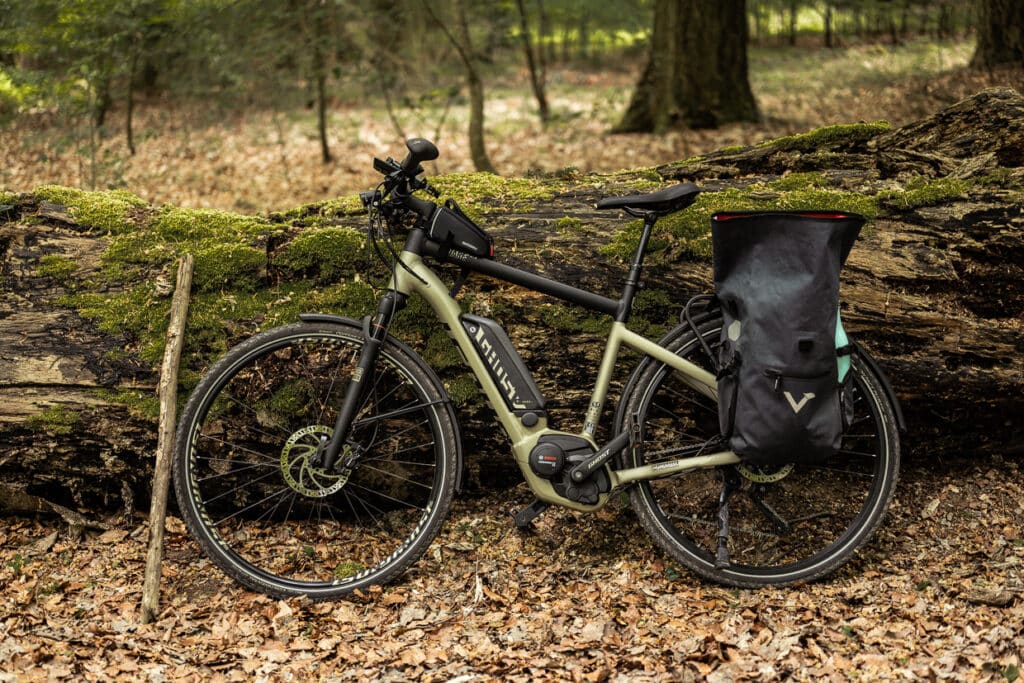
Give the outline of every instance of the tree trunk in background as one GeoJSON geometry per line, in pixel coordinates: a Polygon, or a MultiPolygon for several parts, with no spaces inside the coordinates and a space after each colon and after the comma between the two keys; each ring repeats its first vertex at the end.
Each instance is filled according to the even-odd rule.
{"type": "Polygon", "coordinates": [[[649,61],[640,79],[626,113],[613,132],[663,132],[675,128],[713,128],[728,122],[758,120],[758,110],[749,84],[746,51],[748,34],[745,0],[724,0],[713,5],[713,10],[703,0],[657,0],[649,61]]]}
{"type": "Polygon", "coordinates": [[[970,64],[972,68],[989,70],[1002,66],[1024,66],[1024,3],[1019,0],[982,0],[978,3],[979,11],[977,31],[978,39],[976,49],[970,64]]]}
{"type": "MultiPolygon", "coordinates": [[[[527,14],[524,4],[524,0],[516,0],[520,23],[521,38],[530,76],[532,90],[538,103],[538,114],[542,124],[546,125],[551,117],[545,89],[545,61],[542,47],[535,50],[531,38],[527,14]]],[[[537,1],[543,16],[543,5],[542,0],[537,1]]]]}
{"type": "MultiPolygon", "coordinates": [[[[991,89],[925,119],[899,129],[859,128],[807,140],[799,136],[632,173],[530,181],[547,194],[471,197],[482,223],[494,237],[500,261],[605,295],[619,291],[627,265],[605,248],[620,241],[628,217],[590,208],[602,196],[632,194],[655,173],[666,183],[691,178],[707,193],[727,191],[749,204],[752,188],[768,208],[786,207],[789,190],[771,188],[775,180],[814,176],[814,192],[830,190],[875,201],[881,215],[863,232],[842,273],[843,321],[850,336],[868,348],[889,374],[907,417],[904,451],[909,460],[1024,455],[1024,344],[1020,332],[1024,302],[1024,98],[1009,89],[991,89]],[[895,194],[906,179],[933,180],[943,191],[928,197],[918,182],[907,195],[895,194]]],[[[120,397],[134,391],[153,392],[157,382],[156,368],[136,355],[137,340],[85,318],[72,301],[81,296],[121,301],[140,283],[109,278],[110,230],[77,224],[73,213],[24,195],[0,210],[0,478],[0,494],[11,487],[70,507],[107,508],[145,504],[151,474],[156,425],[129,408],[120,397]]],[[[497,319],[513,340],[548,401],[552,427],[578,431],[605,340],[599,320],[591,313],[476,275],[468,282],[466,304],[473,312],[497,319]]],[[[711,290],[710,261],[683,248],[707,236],[705,195],[687,212],[706,226],[697,237],[676,237],[672,226],[658,223],[655,240],[631,328],[654,335],[678,323],[680,307],[690,296],[711,290]]],[[[284,269],[292,240],[324,228],[364,230],[366,217],[333,201],[267,217],[267,232],[248,245],[265,254],[265,264],[252,266],[265,275],[247,285],[265,290],[273,306],[302,278],[284,269]]],[[[458,406],[471,489],[510,485],[520,477],[489,410],[478,401],[458,406]]],[[[245,319],[215,312],[203,334],[190,336],[197,346],[236,343],[252,332],[268,313],[260,306],[245,319]]],[[[161,212],[152,207],[134,207],[123,226],[144,245],[152,243],[161,212]]],[[[430,357],[430,347],[452,350],[442,329],[430,338],[420,318],[396,334],[430,357]]],[[[203,291],[206,303],[244,301],[247,292],[226,286],[195,292],[192,309],[200,316],[203,291]]],[[[381,268],[367,274],[365,266],[327,279],[324,290],[360,280],[377,284],[386,275],[381,268]]],[[[169,295],[156,293],[142,298],[156,328],[169,308],[169,295]]],[[[626,356],[614,376],[612,398],[637,360],[626,356]]],[[[194,349],[183,363],[192,374],[203,366],[194,349]]],[[[360,303],[351,310],[328,310],[360,317],[369,311],[360,303]]],[[[197,258],[197,279],[216,265],[197,258]]],[[[438,368],[446,381],[462,367],[438,368]]],[[[304,311],[318,307],[315,291],[304,311]]]]}
{"type": "Polygon", "coordinates": [[[833,22],[833,13],[831,1],[826,0],[824,11],[824,46],[827,48],[834,48],[833,22]]]}
{"type": "Polygon", "coordinates": [[[133,128],[134,102],[134,87],[139,56],[134,49],[130,59],[130,64],[127,82],[126,107],[126,117],[125,126],[126,142],[130,155],[135,155],[136,151],[134,143],[133,128]]]}
{"type": "Polygon", "coordinates": [[[485,144],[485,102],[484,85],[478,69],[478,62],[470,35],[464,0],[456,0],[456,29],[459,35],[455,40],[457,50],[464,64],[470,96],[469,144],[471,157],[476,171],[496,172],[489,158],[485,144]]]}
{"type": "Polygon", "coordinates": [[[465,7],[465,0],[455,0],[455,33],[449,30],[448,26],[436,13],[428,0],[422,0],[422,6],[432,20],[441,30],[457,53],[464,66],[470,97],[470,118],[468,130],[470,153],[476,171],[496,172],[487,153],[485,143],[485,102],[484,85],[478,69],[478,58],[472,42],[465,7]]]}
{"type": "Polygon", "coordinates": [[[329,38],[327,24],[326,9],[322,7],[312,8],[311,27],[313,35],[312,54],[312,67],[316,90],[316,101],[319,137],[322,163],[327,164],[333,160],[329,147],[327,132],[327,99],[326,92],[327,66],[325,54],[325,48],[326,42],[329,38]]]}
{"type": "Polygon", "coordinates": [[[788,44],[791,46],[796,46],[797,42],[798,14],[799,12],[799,4],[797,0],[789,0],[788,7],[788,44]]]}

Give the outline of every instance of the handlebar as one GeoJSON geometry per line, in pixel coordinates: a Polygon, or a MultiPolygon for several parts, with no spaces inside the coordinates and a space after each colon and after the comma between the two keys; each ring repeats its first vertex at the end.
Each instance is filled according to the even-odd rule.
{"type": "Polygon", "coordinates": [[[431,186],[425,179],[418,177],[423,171],[420,162],[435,160],[439,155],[437,147],[431,142],[423,138],[411,138],[406,143],[409,152],[405,159],[400,163],[389,157],[385,160],[374,158],[374,169],[386,176],[383,185],[383,191],[377,190],[360,193],[360,199],[365,207],[370,208],[383,202],[389,197],[393,206],[410,209],[428,220],[437,206],[432,202],[420,199],[411,194],[418,190],[425,190],[435,197],[440,196],[440,192],[431,186]]]}
{"type": "Polygon", "coordinates": [[[411,138],[405,142],[409,152],[405,159],[401,162],[401,169],[411,176],[418,176],[421,172],[420,163],[424,161],[431,161],[438,158],[439,152],[436,146],[431,142],[423,138],[411,138]]]}

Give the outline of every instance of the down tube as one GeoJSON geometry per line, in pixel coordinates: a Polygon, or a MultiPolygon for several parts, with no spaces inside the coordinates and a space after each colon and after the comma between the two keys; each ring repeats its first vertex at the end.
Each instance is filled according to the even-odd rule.
{"type": "Polygon", "coordinates": [[[460,322],[461,310],[459,305],[450,295],[446,286],[418,255],[403,251],[401,257],[412,273],[397,268],[393,281],[394,289],[404,294],[415,292],[421,295],[435,312],[439,320],[447,326],[449,334],[461,350],[466,362],[480,384],[497,418],[509,435],[518,460],[525,460],[529,451],[535,443],[538,436],[546,430],[546,420],[541,420],[533,427],[527,427],[506,407],[503,397],[460,322]]]}

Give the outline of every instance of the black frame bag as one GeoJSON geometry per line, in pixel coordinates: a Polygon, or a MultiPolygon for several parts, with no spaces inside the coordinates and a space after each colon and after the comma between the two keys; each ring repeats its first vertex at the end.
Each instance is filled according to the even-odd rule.
{"type": "Polygon", "coordinates": [[[789,463],[813,464],[825,460],[838,450],[844,429],[844,414],[849,407],[844,396],[848,362],[841,367],[839,359],[850,351],[838,319],[839,272],[865,220],[858,214],[804,211],[800,212],[725,212],[712,215],[713,268],[715,291],[723,312],[718,383],[720,428],[730,447],[747,464],[773,468],[789,463]]]}

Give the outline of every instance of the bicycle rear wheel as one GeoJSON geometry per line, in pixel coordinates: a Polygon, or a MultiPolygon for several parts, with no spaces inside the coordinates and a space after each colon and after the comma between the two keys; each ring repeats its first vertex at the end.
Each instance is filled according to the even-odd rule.
{"type": "MultiPolygon", "coordinates": [[[[854,355],[851,371],[854,417],[837,454],[819,466],[788,466],[772,472],[740,466],[696,470],[666,478],[640,482],[631,490],[631,501],[642,525],[674,558],[708,580],[739,587],[789,584],[821,578],[847,561],[875,532],[894,493],[899,467],[899,442],[893,410],[879,379],[854,355]],[[726,478],[739,488],[729,497],[729,566],[716,566],[719,527],[718,502],[726,478]]],[[[620,455],[620,465],[630,467],[672,460],[695,453],[719,434],[717,403],[663,364],[651,361],[634,376],[618,416],[618,429],[627,429],[634,415],[641,425],[642,447],[620,455]]],[[[662,341],[673,352],[709,370],[712,365],[689,327],[680,326],[662,341]]],[[[721,320],[718,316],[699,327],[713,353],[718,345],[721,320]]]]}
{"type": "Polygon", "coordinates": [[[382,349],[368,394],[334,471],[323,471],[314,458],[319,441],[330,437],[343,394],[357,364],[364,337],[355,321],[342,324],[300,323],[262,332],[232,350],[210,370],[191,395],[179,425],[174,466],[175,491],[184,521],[204,551],[222,570],[249,588],[278,597],[304,595],[324,600],[393,579],[417,560],[435,537],[449,509],[457,476],[458,438],[453,410],[436,377],[410,349],[389,338],[382,349]]]}

